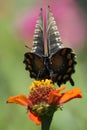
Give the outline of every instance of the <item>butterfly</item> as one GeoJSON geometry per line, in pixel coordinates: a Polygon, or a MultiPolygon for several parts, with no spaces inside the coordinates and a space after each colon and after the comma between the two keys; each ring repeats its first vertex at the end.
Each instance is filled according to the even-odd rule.
{"type": "Polygon", "coordinates": [[[70,81],[71,85],[74,85],[74,82],[71,76],[75,71],[74,67],[77,62],[76,63],[75,56],[76,58],[75,54],[72,49],[67,47],[63,47],[63,45],[61,41],[60,35],[57,27],[56,22],[52,13],[50,9],[50,6],[48,6],[47,15],[46,23],[46,27],[45,28],[43,17],[43,12],[42,8],[41,8],[38,20],[37,19],[34,33],[33,45],[31,51],[24,54],[24,61],[23,61],[26,66],[26,71],[27,69],[30,73],[30,77],[39,80],[46,79],[50,79],[54,82],[52,83],[57,83],[59,87],[61,84],[65,84],[68,81],[70,81]]]}

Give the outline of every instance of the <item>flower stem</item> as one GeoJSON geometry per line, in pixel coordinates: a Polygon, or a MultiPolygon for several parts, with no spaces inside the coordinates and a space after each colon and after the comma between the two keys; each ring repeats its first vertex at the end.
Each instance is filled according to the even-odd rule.
{"type": "Polygon", "coordinates": [[[50,130],[50,127],[52,120],[53,115],[49,116],[42,116],[41,119],[41,130],[50,130]]]}

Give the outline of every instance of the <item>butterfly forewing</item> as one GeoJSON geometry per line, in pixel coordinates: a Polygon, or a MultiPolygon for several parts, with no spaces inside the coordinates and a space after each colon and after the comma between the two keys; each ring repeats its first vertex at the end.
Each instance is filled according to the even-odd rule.
{"type": "Polygon", "coordinates": [[[42,8],[40,11],[40,15],[38,20],[37,20],[34,33],[33,46],[31,52],[41,56],[44,55],[44,43],[43,30],[43,15],[42,8]]]}
{"type": "Polygon", "coordinates": [[[52,56],[52,54],[56,53],[56,52],[62,48],[62,45],[59,32],[54,18],[52,12],[50,11],[50,7],[48,7],[47,20],[47,38],[48,48],[48,52],[49,54],[47,55],[52,56]]]}

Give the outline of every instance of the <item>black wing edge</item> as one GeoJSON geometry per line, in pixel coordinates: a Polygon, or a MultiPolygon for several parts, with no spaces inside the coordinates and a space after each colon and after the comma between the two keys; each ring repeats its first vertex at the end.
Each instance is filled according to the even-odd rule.
{"type": "Polygon", "coordinates": [[[58,76],[57,77],[57,84],[60,85],[64,83],[64,84],[68,81],[70,81],[71,85],[74,86],[74,82],[72,78],[72,74],[75,73],[75,65],[77,64],[76,60],[76,56],[72,49],[70,48],[63,48],[58,52],[63,60],[63,64],[61,66],[62,70],[60,71],[58,76]]]}

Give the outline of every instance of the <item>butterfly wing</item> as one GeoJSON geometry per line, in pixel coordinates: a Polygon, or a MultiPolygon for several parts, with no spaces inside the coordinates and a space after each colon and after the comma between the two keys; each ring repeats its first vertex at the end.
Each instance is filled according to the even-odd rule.
{"type": "Polygon", "coordinates": [[[71,84],[74,85],[74,83],[71,77],[71,76],[75,71],[74,67],[76,63],[75,59],[75,55],[72,50],[71,48],[64,48],[61,41],[57,26],[52,13],[50,10],[50,7],[48,7],[47,22],[47,36],[48,50],[50,62],[50,70],[53,71],[53,80],[55,83],[56,81],[59,86],[62,84],[68,82],[66,81],[70,81],[71,84]]]}
{"type": "Polygon", "coordinates": [[[70,81],[71,85],[74,85],[74,81],[72,80],[71,76],[75,71],[74,67],[76,63],[75,59],[75,55],[72,51],[72,49],[68,48],[62,48],[62,49],[55,53],[51,58],[51,63],[52,63],[50,67],[54,72],[55,75],[56,73],[55,83],[56,81],[59,86],[62,84],[68,82],[66,81],[70,81]]]}
{"type": "Polygon", "coordinates": [[[48,7],[47,20],[47,29],[46,27],[47,31],[47,39],[48,53],[49,57],[51,57],[51,56],[62,48],[62,43],[60,38],[60,34],[59,34],[57,26],[54,18],[52,13],[50,9],[50,7],[48,7]]]}
{"type": "Polygon", "coordinates": [[[30,77],[32,78],[36,78],[34,79],[39,78],[41,77],[41,73],[43,73],[44,67],[43,61],[44,49],[44,45],[43,30],[43,17],[42,10],[41,8],[40,13],[38,20],[37,20],[34,33],[33,46],[30,52],[26,53],[25,52],[24,58],[24,62],[26,66],[26,71],[27,69],[30,73],[30,77]]]}

